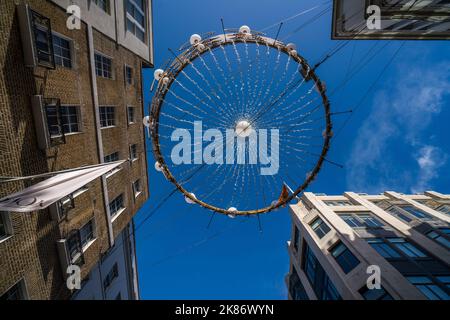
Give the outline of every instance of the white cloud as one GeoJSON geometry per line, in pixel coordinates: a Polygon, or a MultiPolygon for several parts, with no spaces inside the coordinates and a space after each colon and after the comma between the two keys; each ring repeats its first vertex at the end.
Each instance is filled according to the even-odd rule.
{"type": "Polygon", "coordinates": [[[393,88],[376,94],[370,114],[358,131],[357,136],[353,144],[351,153],[346,165],[347,169],[347,186],[350,191],[377,193],[387,190],[421,192],[429,186],[430,181],[438,176],[438,171],[444,164],[448,156],[439,148],[430,144],[424,136],[441,111],[447,94],[450,90],[450,63],[423,70],[425,68],[402,68],[403,73],[397,79],[393,88]]]}
{"type": "Polygon", "coordinates": [[[416,183],[412,188],[412,192],[422,192],[427,189],[430,181],[438,176],[438,171],[446,162],[448,158],[448,155],[444,153],[441,149],[434,146],[426,145],[419,150],[416,160],[420,168],[416,183]]]}

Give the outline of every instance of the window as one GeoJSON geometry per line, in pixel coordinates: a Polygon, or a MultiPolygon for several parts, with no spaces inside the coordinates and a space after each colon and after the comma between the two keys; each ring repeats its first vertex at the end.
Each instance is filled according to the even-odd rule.
{"type": "Polygon", "coordinates": [[[145,14],[145,0],[126,0],[126,20],[127,30],[133,34],[139,39],[143,42],[145,42],[145,23],[146,19],[145,14]]]}
{"type": "Polygon", "coordinates": [[[71,41],[68,40],[57,35],[53,34],[53,47],[55,63],[57,65],[62,66],[66,68],[72,68],[71,44],[71,41]]]}
{"type": "Polygon", "coordinates": [[[433,220],[433,218],[429,215],[421,210],[409,205],[404,205],[402,206],[394,206],[388,209],[387,212],[395,216],[406,222],[410,222],[413,220],[433,220]]]}
{"type": "Polygon", "coordinates": [[[450,205],[443,205],[439,207],[436,210],[443,213],[448,214],[450,214],[450,205]]]}
{"type": "Polygon", "coordinates": [[[130,106],[128,107],[127,108],[127,113],[128,119],[128,123],[131,124],[136,122],[135,115],[135,108],[130,106]]]}
{"type": "Polygon", "coordinates": [[[426,257],[426,254],[425,254],[413,245],[402,238],[388,238],[387,240],[407,256],[411,258],[421,258],[426,257]]]}
{"type": "Polygon", "coordinates": [[[110,12],[110,1],[108,0],[93,0],[93,4],[94,3],[104,11],[109,14],[110,12]]]}
{"type": "Polygon", "coordinates": [[[388,209],[387,208],[387,212],[397,217],[406,222],[410,222],[413,220],[403,212],[397,207],[392,207],[388,209]]]}
{"type": "Polygon", "coordinates": [[[79,117],[79,107],[75,106],[61,106],[61,115],[62,125],[64,133],[71,133],[80,132],[79,117]]]}
{"type": "Polygon", "coordinates": [[[371,228],[375,228],[382,227],[383,225],[385,225],[372,215],[370,214],[362,214],[357,216],[364,221],[364,223],[367,227],[371,228]]]}
{"type": "Polygon", "coordinates": [[[82,254],[82,246],[81,241],[80,234],[79,230],[72,230],[67,237],[66,243],[69,256],[72,262],[73,262],[79,259],[79,258],[82,254]]]}
{"type": "Polygon", "coordinates": [[[298,275],[295,269],[293,269],[292,272],[289,277],[289,284],[288,286],[289,292],[293,300],[309,300],[309,299],[303,285],[300,280],[298,275]]]}
{"type": "Polygon", "coordinates": [[[332,255],[345,273],[347,273],[354,269],[360,262],[346,246],[341,242],[338,243],[338,244],[333,247],[330,251],[332,255]]]}
{"type": "Polygon", "coordinates": [[[429,238],[434,240],[449,249],[450,249],[450,242],[443,234],[448,234],[446,235],[448,235],[450,231],[450,228],[444,228],[446,229],[442,229],[438,230],[442,232],[442,234],[438,232],[436,231],[431,231],[426,234],[429,238]]]}
{"type": "Polygon", "coordinates": [[[113,217],[119,213],[123,208],[124,210],[124,203],[123,194],[121,194],[112,201],[109,205],[110,213],[111,217],[113,217]]]}
{"type": "Polygon", "coordinates": [[[430,300],[449,300],[450,296],[448,292],[448,286],[450,282],[450,277],[447,276],[437,277],[438,281],[434,280],[429,277],[425,276],[410,276],[406,278],[418,289],[430,300]],[[441,281],[447,281],[444,287],[441,282],[441,281]]]}
{"type": "Polygon", "coordinates": [[[380,238],[373,238],[367,240],[370,245],[381,255],[385,258],[412,258],[414,259],[419,258],[423,258],[427,257],[427,255],[405,239],[403,238],[388,238],[384,239],[380,238]]]}
{"type": "Polygon", "coordinates": [[[56,204],[56,212],[55,219],[60,220],[66,217],[69,212],[74,208],[75,208],[74,195],[75,194],[70,194],[57,201],[56,204]]]}
{"type": "Polygon", "coordinates": [[[105,163],[114,162],[119,160],[119,152],[115,152],[111,154],[104,157],[104,161],[105,163]]]}
{"type": "Polygon", "coordinates": [[[310,225],[313,230],[317,235],[319,238],[323,238],[330,230],[329,226],[319,217],[317,217],[310,225]]]}
{"type": "Polygon", "coordinates": [[[102,128],[108,127],[115,126],[115,107],[109,106],[101,106],[99,107],[100,115],[100,124],[102,128]]]}
{"type": "Polygon", "coordinates": [[[135,198],[141,194],[142,190],[141,183],[140,179],[139,179],[134,182],[133,183],[132,188],[133,186],[133,191],[135,198]]]}
{"type": "Polygon", "coordinates": [[[95,238],[94,233],[94,221],[92,220],[91,219],[88,223],[83,226],[80,230],[80,237],[81,245],[83,248],[91,241],[95,238]]]}
{"type": "Polygon", "coordinates": [[[52,41],[53,39],[51,29],[50,19],[47,18],[32,10],[30,10],[31,19],[33,28],[34,44],[36,50],[37,56],[37,60],[38,64],[46,67],[55,68],[54,61],[53,46],[52,41]]]}
{"type": "MultiPolygon", "coordinates": [[[[104,157],[104,162],[107,163],[119,161],[119,152],[114,152],[104,157]]],[[[121,170],[121,166],[118,166],[116,167],[107,173],[107,177],[111,176],[115,173],[120,171],[121,170]]]]}
{"type": "Polygon", "coordinates": [[[355,228],[360,227],[364,227],[364,224],[358,219],[353,215],[349,214],[345,214],[343,215],[339,215],[350,227],[355,228]]]}
{"type": "Polygon", "coordinates": [[[62,133],[66,134],[80,132],[79,113],[79,107],[75,106],[60,106],[59,111],[60,121],[58,121],[58,105],[46,105],[46,111],[47,125],[51,136],[53,137],[62,135],[62,133]]]}
{"type": "Polygon", "coordinates": [[[112,284],[113,280],[117,278],[118,276],[118,265],[116,262],[106,276],[103,282],[104,289],[106,289],[112,284]]]}
{"type": "Polygon", "coordinates": [[[401,257],[399,253],[398,253],[387,244],[382,240],[384,239],[368,239],[367,241],[379,254],[385,258],[399,258],[401,257]]]}
{"type": "Polygon", "coordinates": [[[450,276],[436,276],[435,278],[441,283],[448,289],[450,289],[450,276]]]}
{"type": "Polygon", "coordinates": [[[133,68],[127,65],[125,65],[125,69],[124,72],[125,76],[125,80],[126,84],[131,85],[133,84],[133,68]]]}
{"type": "Polygon", "coordinates": [[[354,205],[353,203],[348,200],[325,200],[324,203],[329,206],[350,206],[354,205]]]}
{"type": "Polygon", "coordinates": [[[134,144],[130,146],[130,159],[132,160],[136,160],[138,159],[137,144],[134,144]]]}
{"type": "Polygon", "coordinates": [[[318,264],[319,264],[316,258],[312,252],[311,251],[308,245],[307,245],[305,249],[305,253],[304,266],[305,273],[312,284],[314,284],[314,280],[316,276],[316,269],[319,269],[318,264]]]}
{"type": "Polygon", "coordinates": [[[359,292],[363,297],[366,300],[393,300],[393,297],[382,287],[379,289],[370,289],[366,286],[365,286],[359,290],[359,292]]]}
{"type": "Polygon", "coordinates": [[[10,220],[9,213],[0,211],[0,240],[4,239],[10,236],[12,233],[11,221],[10,220]]]}
{"type": "Polygon", "coordinates": [[[301,238],[300,236],[300,232],[297,226],[294,226],[294,247],[295,251],[299,252],[298,251],[299,247],[301,238]]]}
{"type": "Polygon", "coordinates": [[[304,251],[304,264],[303,268],[308,279],[316,295],[319,300],[342,300],[338,292],[333,284],[313,253],[307,244],[304,251]]]}
{"type": "Polygon", "coordinates": [[[6,228],[6,224],[3,218],[3,212],[0,212],[0,239],[6,236],[7,235],[6,228]]]}
{"type": "Polygon", "coordinates": [[[7,291],[4,294],[0,296],[0,301],[3,300],[24,300],[26,299],[26,295],[24,282],[25,281],[21,280],[13,286],[7,291]]]}
{"type": "Polygon", "coordinates": [[[401,208],[409,213],[415,217],[419,219],[432,219],[432,217],[423,211],[412,206],[402,206],[401,208]]]}
{"type": "Polygon", "coordinates": [[[339,215],[350,227],[355,228],[378,228],[383,226],[383,223],[382,223],[370,213],[361,214],[359,213],[350,213],[346,214],[341,214],[339,215]]]}
{"type": "Polygon", "coordinates": [[[95,60],[96,74],[97,76],[111,79],[112,77],[112,59],[103,55],[96,53],[95,54],[95,60]]]}

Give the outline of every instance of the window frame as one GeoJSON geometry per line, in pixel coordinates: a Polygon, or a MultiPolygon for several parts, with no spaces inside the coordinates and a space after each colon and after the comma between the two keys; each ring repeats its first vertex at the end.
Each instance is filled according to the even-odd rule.
{"type": "Polygon", "coordinates": [[[80,241],[82,249],[84,252],[96,239],[96,227],[95,218],[92,218],[79,229],[80,237],[80,241]],[[83,234],[84,230],[84,228],[86,228],[90,225],[91,230],[87,233],[83,234]],[[85,238],[85,235],[86,235],[90,236],[85,238]]]}
{"type": "Polygon", "coordinates": [[[100,128],[103,129],[113,128],[116,127],[117,123],[117,117],[116,106],[108,105],[100,105],[99,108],[100,128]],[[111,110],[113,110],[112,114],[112,118],[107,116],[111,114],[111,110]]]}
{"type": "Polygon", "coordinates": [[[125,202],[125,198],[124,193],[121,193],[112,200],[109,204],[109,211],[111,219],[113,220],[117,217],[126,209],[125,202]],[[119,200],[120,198],[120,202],[119,200]]]}
{"type": "Polygon", "coordinates": [[[91,0],[92,4],[93,3],[104,12],[108,14],[109,15],[111,15],[111,5],[110,0],[91,0]],[[104,2],[105,3],[104,7],[102,4],[99,4],[104,2]]]}
{"type": "Polygon", "coordinates": [[[20,294],[19,299],[15,299],[13,300],[9,299],[5,299],[5,300],[12,301],[16,300],[17,301],[23,300],[27,300],[29,299],[27,287],[26,283],[24,278],[22,278],[4,292],[0,297],[2,299],[4,298],[6,294],[12,295],[10,293],[11,290],[16,289],[14,290],[20,294]]]}
{"type": "Polygon", "coordinates": [[[148,33],[147,27],[148,21],[147,12],[148,2],[145,0],[141,0],[143,3],[143,7],[142,9],[138,6],[134,0],[126,0],[122,3],[124,3],[125,23],[125,27],[126,31],[132,34],[139,40],[145,44],[147,44],[148,33]],[[134,16],[133,13],[129,12],[129,5],[132,5],[133,11],[137,10],[139,14],[143,16],[143,27],[140,23],[134,16]],[[142,34],[142,40],[138,34],[137,29],[139,29],[142,34]],[[133,27],[133,30],[130,30],[129,21],[133,27]]]}
{"type": "Polygon", "coordinates": [[[124,80],[126,85],[129,86],[133,86],[134,84],[134,68],[131,66],[127,64],[124,64],[124,80]],[[129,70],[131,71],[131,75],[129,77],[128,73],[128,69],[129,70]]]}
{"type": "Polygon", "coordinates": [[[31,22],[31,31],[33,42],[33,47],[35,54],[35,64],[47,68],[52,69],[56,68],[54,57],[52,32],[51,21],[50,19],[31,9],[29,9],[27,13],[28,17],[31,22]],[[48,61],[41,58],[40,53],[41,49],[38,48],[38,32],[45,32],[46,41],[46,45],[48,49],[48,52],[44,52],[42,53],[48,56],[48,61]]]}
{"type": "Polygon", "coordinates": [[[319,216],[318,216],[312,220],[309,224],[309,225],[319,239],[321,239],[324,237],[331,231],[331,227],[329,227],[327,223],[319,216]],[[314,225],[319,219],[321,222],[315,226],[314,225]],[[323,228],[320,226],[324,225],[325,227],[323,228]],[[328,229],[329,230],[324,230],[324,229],[328,229]]]}
{"type": "Polygon", "coordinates": [[[446,277],[450,277],[450,275],[446,276],[443,275],[439,276],[431,276],[423,274],[418,275],[409,275],[405,277],[410,283],[414,286],[429,300],[446,300],[450,299],[450,295],[449,282],[445,283],[441,282],[440,278],[446,277]],[[447,296],[447,299],[443,299],[435,292],[436,288],[447,296]],[[426,292],[429,294],[431,293],[441,299],[430,299],[426,292]],[[412,278],[416,278],[416,283],[412,282],[412,278]],[[418,281],[418,278],[422,278],[422,280],[418,281]],[[429,288],[433,286],[435,288],[429,288]],[[420,289],[423,288],[424,290],[420,289]],[[425,290],[426,287],[426,291],[425,290]]]}
{"type": "Polygon", "coordinates": [[[445,203],[441,205],[436,208],[435,210],[444,214],[449,215],[450,215],[450,204],[445,204],[445,203]]]}
{"type": "Polygon", "coordinates": [[[437,228],[429,231],[425,234],[429,239],[433,240],[447,249],[450,249],[450,234],[441,230],[449,230],[450,232],[450,228],[437,228]],[[435,235],[433,238],[431,235],[433,232],[435,235]]]}
{"type": "Polygon", "coordinates": [[[84,252],[82,244],[81,245],[80,229],[73,229],[67,234],[65,243],[68,256],[70,265],[71,264],[75,264],[80,266],[84,264],[84,252]]]}
{"type": "Polygon", "coordinates": [[[2,222],[3,228],[3,234],[0,234],[0,243],[1,243],[7,240],[13,236],[14,232],[10,215],[10,212],[4,211],[0,211],[0,218],[2,222]]]}
{"type": "Polygon", "coordinates": [[[140,178],[132,182],[132,187],[134,198],[135,200],[141,193],[142,195],[143,190],[142,187],[141,180],[140,178]],[[137,190],[136,188],[136,184],[137,184],[139,188],[137,190]]]}
{"type": "MultiPolygon", "coordinates": [[[[109,154],[103,157],[103,163],[108,163],[115,162],[120,160],[120,153],[119,151],[115,151],[115,152],[109,154]],[[117,155],[117,159],[116,157],[117,155]]],[[[122,166],[120,165],[105,174],[107,179],[116,173],[122,170],[122,166]]]]}
{"type": "Polygon", "coordinates": [[[82,127],[81,107],[79,105],[65,104],[61,104],[60,107],[61,127],[65,135],[71,135],[81,133],[83,132],[82,127]],[[66,117],[75,116],[72,114],[67,114],[63,111],[65,109],[67,113],[68,108],[74,108],[75,110],[75,115],[77,120],[76,123],[69,122],[69,123],[63,121],[68,118],[66,117]],[[71,129],[67,131],[65,129],[67,125],[72,126],[72,125],[76,125],[78,130],[76,131],[71,131],[71,129]]]}
{"type": "Polygon", "coordinates": [[[330,206],[339,207],[352,206],[356,206],[351,201],[347,199],[348,200],[321,200],[323,201],[325,205],[330,206]]]}
{"type": "Polygon", "coordinates": [[[353,229],[378,229],[382,228],[386,226],[386,224],[384,223],[377,217],[371,212],[356,212],[350,211],[352,212],[339,212],[337,213],[340,218],[348,225],[353,229]],[[351,225],[350,224],[344,217],[350,218],[352,222],[356,221],[355,226],[351,225]],[[366,221],[370,221],[374,220],[378,222],[371,225],[371,224],[366,221]],[[369,217],[369,219],[363,218],[365,217],[369,217]]]}
{"type": "Polygon", "coordinates": [[[417,208],[410,204],[395,204],[384,210],[384,211],[393,216],[397,218],[403,222],[409,224],[414,221],[429,222],[437,220],[432,216],[421,209],[417,208]],[[408,210],[403,208],[411,208],[416,211],[422,214],[424,217],[422,218],[408,210]]]}
{"type": "Polygon", "coordinates": [[[121,160],[120,159],[120,155],[119,151],[115,151],[115,152],[109,154],[105,156],[104,157],[104,163],[109,163],[117,161],[121,160]],[[115,156],[117,155],[117,160],[115,156]]]}
{"type": "Polygon", "coordinates": [[[131,144],[129,147],[129,151],[130,157],[131,162],[137,161],[139,158],[138,148],[138,144],[136,142],[135,144],[131,144]]]}
{"type": "Polygon", "coordinates": [[[382,286],[380,286],[380,289],[369,289],[366,284],[365,286],[364,286],[358,290],[359,294],[365,299],[363,300],[371,300],[375,301],[382,300],[394,300],[394,299],[390,293],[382,286]],[[377,295],[375,299],[372,298],[374,297],[367,296],[366,293],[377,293],[377,295]]]}
{"type": "Polygon", "coordinates": [[[296,224],[294,224],[293,244],[294,251],[297,253],[299,252],[299,250],[301,242],[301,235],[300,230],[296,224]]]}
{"type": "Polygon", "coordinates": [[[413,260],[411,261],[420,260],[427,260],[431,258],[427,252],[422,248],[413,243],[411,243],[408,239],[399,237],[376,237],[374,238],[366,238],[367,243],[375,250],[384,258],[388,260],[413,260]],[[386,257],[375,248],[371,243],[381,244],[384,251],[387,246],[392,253],[392,249],[399,256],[391,257],[386,257]],[[406,252],[409,251],[413,253],[413,255],[410,255],[406,252]],[[395,244],[402,244],[401,246],[395,244]],[[417,254],[418,251],[421,254],[417,254]]]}
{"type": "Polygon", "coordinates": [[[304,243],[303,247],[302,268],[316,296],[318,300],[331,300],[329,298],[337,294],[332,300],[343,300],[335,286],[313,252],[308,244],[304,243]],[[309,269],[312,267],[314,269],[309,269]]]}
{"type": "Polygon", "coordinates": [[[95,50],[94,56],[95,72],[97,77],[100,77],[106,79],[114,80],[114,62],[113,58],[100,52],[96,51],[95,50]],[[109,61],[109,70],[105,70],[105,61],[109,61]],[[100,59],[100,61],[98,61],[98,56],[100,59]],[[99,67],[99,62],[101,67],[100,69],[99,67]]]}
{"type": "Polygon", "coordinates": [[[356,268],[361,262],[356,255],[341,241],[339,241],[331,247],[328,251],[329,251],[331,255],[344,273],[347,274],[356,268]],[[353,262],[357,262],[356,264],[353,262]]]}
{"type": "Polygon", "coordinates": [[[128,125],[131,125],[136,123],[136,108],[133,106],[127,106],[127,117],[128,125]],[[130,110],[132,110],[132,119],[130,119],[130,110]]]}
{"type": "MultiPolygon", "coordinates": [[[[52,31],[52,35],[53,51],[54,56],[55,66],[71,70],[75,69],[74,56],[75,51],[74,48],[74,43],[73,39],[70,38],[55,31],[52,31]],[[68,58],[63,56],[56,53],[55,46],[55,37],[67,42],[69,46],[68,49],[70,57],[68,58]],[[64,59],[69,60],[70,66],[68,66],[64,65],[64,59]],[[62,64],[59,64],[56,59],[58,56],[61,60],[62,64]]],[[[62,49],[66,49],[58,45],[62,49]]]]}

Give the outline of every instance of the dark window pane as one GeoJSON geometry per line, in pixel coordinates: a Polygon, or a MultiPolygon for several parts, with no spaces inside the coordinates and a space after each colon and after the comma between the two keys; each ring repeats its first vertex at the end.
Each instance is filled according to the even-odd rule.
{"type": "Polygon", "coordinates": [[[403,213],[400,209],[396,207],[393,207],[389,209],[388,208],[387,212],[392,214],[393,215],[398,217],[406,222],[411,222],[412,220],[412,219],[403,213]]]}
{"type": "Polygon", "coordinates": [[[3,300],[24,300],[25,298],[23,294],[22,283],[23,282],[18,282],[12,287],[10,289],[0,296],[0,301],[3,300]]]}
{"type": "Polygon", "coordinates": [[[7,235],[6,230],[6,226],[3,218],[3,214],[0,212],[0,238],[1,238],[7,235]]]}
{"type": "Polygon", "coordinates": [[[411,214],[417,218],[422,219],[432,219],[429,215],[421,210],[416,208],[412,206],[402,206],[401,208],[411,214]]]}
{"type": "Polygon", "coordinates": [[[359,218],[363,220],[366,226],[369,227],[375,228],[383,226],[383,222],[382,224],[378,219],[373,216],[369,214],[361,214],[363,215],[358,215],[359,218]]]}
{"type": "Polygon", "coordinates": [[[326,273],[316,258],[308,245],[305,246],[304,259],[305,263],[304,265],[304,269],[308,279],[318,299],[327,300],[342,300],[338,292],[326,273]]]}
{"type": "Polygon", "coordinates": [[[311,226],[313,230],[317,235],[319,238],[323,238],[330,230],[330,229],[326,223],[319,217],[318,216],[311,224],[311,226]]]}
{"type": "Polygon", "coordinates": [[[368,243],[382,256],[385,258],[399,258],[401,257],[399,253],[398,253],[387,244],[382,241],[384,240],[378,239],[368,239],[368,243]]]}
{"type": "Polygon", "coordinates": [[[384,288],[382,287],[379,289],[370,289],[366,286],[362,287],[359,291],[366,301],[367,300],[393,300],[393,298],[390,294],[386,292],[384,288]]]}
{"type": "Polygon", "coordinates": [[[348,215],[340,215],[340,216],[349,226],[353,228],[362,227],[365,225],[354,216],[350,214],[346,214],[348,215]]]}
{"type": "Polygon", "coordinates": [[[331,249],[331,253],[341,267],[344,272],[347,273],[354,269],[359,263],[359,261],[353,254],[343,243],[340,243],[331,249]]]}
{"type": "Polygon", "coordinates": [[[426,257],[426,254],[424,253],[413,245],[405,240],[401,238],[389,238],[387,240],[409,257],[416,258],[426,257]]]}

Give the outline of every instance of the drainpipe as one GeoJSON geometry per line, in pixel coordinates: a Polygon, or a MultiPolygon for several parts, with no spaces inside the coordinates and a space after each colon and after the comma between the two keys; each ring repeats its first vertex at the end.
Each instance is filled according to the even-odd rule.
{"type": "MultiPolygon", "coordinates": [[[[90,70],[91,74],[92,90],[93,100],[95,115],[95,123],[98,153],[100,163],[104,163],[104,156],[102,138],[100,122],[99,107],[98,96],[97,79],[95,69],[95,55],[94,51],[93,30],[91,25],[87,24],[89,56],[90,70]]],[[[109,200],[106,177],[103,175],[101,178],[102,187],[103,191],[103,198],[106,211],[107,222],[108,226],[108,231],[110,247],[114,246],[114,237],[111,216],[109,206],[109,200]]]]}

